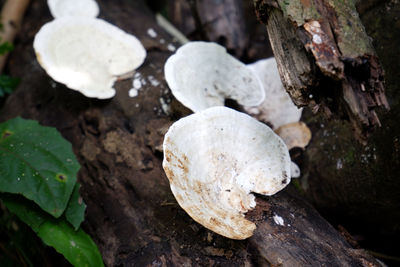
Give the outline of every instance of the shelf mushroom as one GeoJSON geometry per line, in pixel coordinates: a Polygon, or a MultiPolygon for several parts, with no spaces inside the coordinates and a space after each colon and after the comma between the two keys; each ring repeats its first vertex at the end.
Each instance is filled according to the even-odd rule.
{"type": "Polygon", "coordinates": [[[92,0],[48,0],[47,2],[51,13],[54,18],[59,18],[69,16],[75,16],[90,17],[94,18],[98,16],[99,12],[99,7],[96,1],[92,0]]]}
{"type": "Polygon", "coordinates": [[[298,108],[292,101],[289,95],[286,91],[281,81],[277,67],[275,58],[266,58],[268,59],[263,59],[251,64],[247,65],[260,79],[265,90],[265,100],[258,107],[244,107],[245,111],[251,115],[253,115],[258,119],[264,122],[270,123],[274,129],[286,124],[299,121],[302,113],[302,108],[298,108]]]}
{"type": "Polygon", "coordinates": [[[291,164],[291,178],[299,178],[301,174],[300,168],[299,167],[296,163],[292,161],[291,164]]]}
{"type": "Polygon", "coordinates": [[[54,80],[64,84],[69,88],[79,91],[86,96],[101,99],[112,98],[115,94],[114,83],[119,76],[132,72],[142,64],[146,56],[146,51],[139,40],[134,36],[126,33],[117,27],[103,20],[94,18],[74,17],[62,17],[45,24],[36,35],[33,46],[39,63],[54,80]]]}
{"type": "Polygon", "coordinates": [[[197,41],[187,43],[179,48],[175,54],[168,58],[164,67],[165,78],[174,96],[184,105],[193,111],[197,112],[213,106],[223,106],[225,99],[232,99],[244,106],[258,106],[264,99],[264,91],[258,77],[242,63],[227,53],[225,48],[215,43],[197,41]]]}
{"type": "Polygon", "coordinates": [[[312,137],[312,135],[311,131],[304,122],[296,122],[292,123],[286,124],[282,126],[275,130],[275,133],[279,135],[285,143],[289,150],[295,147],[298,147],[304,149],[309,143],[312,137]]]}
{"type": "Polygon", "coordinates": [[[165,136],[163,146],[164,154],[163,167],[169,180],[171,189],[180,206],[196,221],[212,231],[229,238],[236,239],[244,239],[251,236],[256,227],[254,223],[245,219],[244,214],[256,206],[255,197],[252,192],[265,195],[272,195],[284,188],[290,181],[290,156],[285,144],[269,127],[245,114],[225,107],[213,107],[180,119],[171,126],[165,136]]]}

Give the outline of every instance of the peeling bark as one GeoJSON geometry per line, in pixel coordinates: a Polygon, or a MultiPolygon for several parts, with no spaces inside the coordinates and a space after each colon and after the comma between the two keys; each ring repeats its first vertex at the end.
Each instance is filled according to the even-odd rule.
{"type": "MultiPolygon", "coordinates": [[[[303,175],[300,181],[305,195],[331,223],[344,225],[352,234],[362,237],[359,244],[380,253],[394,256],[400,254],[397,245],[400,235],[400,182],[399,178],[400,168],[400,77],[399,73],[400,65],[400,55],[397,51],[400,46],[400,25],[399,21],[400,7],[400,1],[382,1],[370,0],[368,1],[359,1],[360,16],[369,35],[373,38],[377,53],[385,71],[385,90],[392,110],[379,115],[383,126],[373,132],[367,139],[368,146],[360,145],[354,137],[350,123],[336,120],[326,120],[318,116],[305,115],[306,121],[313,131],[313,137],[304,154],[305,156],[301,164],[303,175]]],[[[388,265],[397,265],[398,261],[388,261],[388,265]]]]}
{"type": "Polygon", "coordinates": [[[383,78],[383,72],[370,40],[360,20],[353,1],[349,0],[344,1],[330,0],[319,1],[315,0],[297,0],[293,1],[273,0],[255,0],[254,2],[259,19],[266,24],[272,46],[278,63],[278,67],[283,83],[297,106],[310,106],[314,111],[321,110],[326,114],[337,113],[341,116],[345,115],[349,117],[361,140],[365,140],[365,137],[371,129],[381,124],[376,112],[377,108],[390,109],[384,93],[383,78]]]}

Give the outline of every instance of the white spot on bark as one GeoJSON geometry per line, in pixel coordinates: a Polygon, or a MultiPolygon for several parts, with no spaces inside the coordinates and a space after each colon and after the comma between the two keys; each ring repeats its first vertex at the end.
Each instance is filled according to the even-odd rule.
{"type": "Polygon", "coordinates": [[[321,44],[322,42],[322,40],[320,36],[316,34],[314,34],[313,37],[313,42],[317,44],[321,44]]]}
{"type": "Polygon", "coordinates": [[[154,29],[150,28],[147,30],[147,33],[150,37],[155,38],[157,37],[157,34],[154,29]]]}
{"type": "Polygon", "coordinates": [[[274,221],[277,225],[284,226],[284,222],[283,218],[278,215],[275,214],[273,217],[274,221]]]}
{"type": "Polygon", "coordinates": [[[173,52],[177,49],[176,48],[174,45],[170,44],[168,44],[167,49],[172,52],[173,52]]]}
{"type": "Polygon", "coordinates": [[[337,162],[336,167],[338,170],[343,168],[343,163],[341,159],[338,159],[337,162]]]}
{"type": "Polygon", "coordinates": [[[138,89],[140,89],[142,84],[141,83],[141,82],[139,78],[135,79],[133,81],[133,88],[138,89]]]}
{"type": "Polygon", "coordinates": [[[141,77],[140,73],[136,73],[134,77],[133,83],[132,84],[133,88],[130,89],[129,93],[128,93],[130,97],[134,97],[138,96],[139,90],[140,90],[142,86],[141,77]]]}
{"type": "Polygon", "coordinates": [[[156,87],[156,86],[160,85],[160,82],[153,77],[155,76],[150,75],[149,74],[148,79],[151,84],[151,85],[156,87]]]}
{"type": "Polygon", "coordinates": [[[164,113],[168,115],[169,113],[170,115],[170,107],[163,98],[158,99],[160,100],[161,107],[164,113]]]}
{"type": "Polygon", "coordinates": [[[129,91],[129,97],[134,97],[138,96],[138,90],[134,88],[131,88],[129,91]]]}

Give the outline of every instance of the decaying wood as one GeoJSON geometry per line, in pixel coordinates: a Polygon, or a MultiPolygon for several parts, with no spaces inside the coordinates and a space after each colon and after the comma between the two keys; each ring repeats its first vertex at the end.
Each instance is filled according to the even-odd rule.
{"type": "MultiPolygon", "coordinates": [[[[6,42],[13,43],[15,37],[20,28],[23,16],[28,5],[31,0],[7,0],[4,4],[0,15],[2,27],[4,27],[0,31],[0,43],[6,42]]],[[[0,74],[3,69],[7,59],[8,53],[0,56],[0,74]]]]}
{"type": "MultiPolygon", "coordinates": [[[[363,247],[368,246],[371,250],[392,256],[399,255],[397,244],[400,237],[400,182],[399,178],[400,168],[400,77],[399,73],[400,65],[400,54],[397,50],[400,46],[400,24],[398,20],[400,12],[400,1],[385,1],[369,0],[359,2],[360,16],[368,34],[373,38],[377,53],[385,71],[385,92],[391,107],[390,111],[379,115],[383,126],[371,133],[367,141],[367,146],[360,145],[354,138],[352,128],[349,122],[334,120],[325,120],[319,116],[308,116],[307,123],[313,131],[313,137],[304,154],[304,158],[301,164],[303,176],[300,180],[305,195],[330,222],[343,224],[353,235],[358,235],[360,243],[363,247]]],[[[399,261],[388,262],[389,266],[399,265],[399,261]]]]}
{"type": "Polygon", "coordinates": [[[309,106],[315,110],[321,109],[328,114],[333,112],[348,116],[362,137],[374,126],[381,126],[380,121],[375,110],[380,107],[390,109],[384,93],[383,78],[383,72],[370,40],[365,31],[352,0],[341,1],[331,0],[297,0],[293,1],[273,0],[255,0],[254,2],[259,19],[266,24],[282,80],[293,101],[299,106],[309,106]]]}
{"type": "Polygon", "coordinates": [[[168,0],[168,14],[171,21],[179,30],[188,36],[192,40],[206,40],[216,42],[223,45],[227,48],[228,52],[247,62],[251,62],[258,59],[272,56],[271,48],[267,39],[265,28],[257,21],[251,1],[235,0],[198,0],[194,1],[178,0],[168,0]]]}
{"type": "Polygon", "coordinates": [[[143,65],[137,71],[145,82],[136,98],[128,98],[128,92],[132,85],[132,79],[118,82],[116,96],[109,100],[90,99],[53,81],[37,63],[32,46],[33,36],[45,22],[50,21],[51,17],[44,1],[34,1],[30,7],[20,35],[20,41],[12,55],[8,66],[12,75],[21,78],[20,86],[8,99],[0,114],[0,121],[17,116],[39,120],[40,124],[56,127],[71,143],[81,165],[78,180],[82,184],[81,193],[87,205],[86,219],[82,227],[93,237],[99,247],[107,266],[192,266],[322,266],[380,266],[373,258],[359,250],[355,250],[310,206],[287,190],[272,197],[258,197],[258,207],[246,216],[256,222],[258,228],[252,238],[242,241],[228,240],[209,231],[195,222],[180,208],[170,191],[168,180],[161,167],[162,155],[161,146],[164,134],[172,122],[189,112],[173,99],[165,83],[162,70],[164,62],[171,52],[166,48],[172,39],[158,27],[152,14],[141,1],[116,0],[112,1],[98,0],[101,10],[101,17],[138,36],[146,48],[148,55],[143,65]],[[146,33],[151,27],[158,35],[155,39],[146,33]],[[162,38],[166,43],[159,43],[162,38]]]}
{"type": "Polygon", "coordinates": [[[195,0],[191,1],[181,0],[176,1],[169,1],[169,14],[175,25],[188,35],[198,39],[217,42],[223,45],[234,54],[241,56],[248,42],[245,25],[242,0],[225,0],[221,1],[211,0],[195,0]]]}

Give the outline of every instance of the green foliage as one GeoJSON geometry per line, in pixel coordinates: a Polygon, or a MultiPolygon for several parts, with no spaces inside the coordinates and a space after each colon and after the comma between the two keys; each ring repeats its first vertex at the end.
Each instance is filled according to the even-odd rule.
{"type": "MultiPolygon", "coordinates": [[[[34,203],[20,196],[12,194],[2,194],[1,197],[2,201],[8,209],[11,212],[18,216],[20,220],[24,222],[28,225],[35,231],[45,244],[53,247],[66,258],[69,262],[75,266],[103,266],[102,257],[95,244],[90,237],[81,229],[76,230],[63,218],[56,219],[45,213],[34,203]]],[[[80,188],[76,186],[77,190],[80,188]]]]}
{"type": "Polygon", "coordinates": [[[11,212],[16,215],[22,221],[32,228],[33,231],[37,233],[39,231],[40,227],[47,219],[51,219],[49,215],[44,212],[36,205],[32,202],[19,195],[15,194],[4,194],[3,192],[0,196],[2,202],[7,208],[11,212]]]}
{"type": "Polygon", "coordinates": [[[31,227],[35,231],[45,244],[52,246],[75,266],[103,266],[101,255],[91,238],[85,233],[79,227],[84,218],[84,214],[86,206],[79,195],[80,185],[76,183],[76,174],[80,167],[72,151],[71,145],[53,128],[41,126],[35,121],[16,118],[0,124],[0,193],[0,198],[9,211],[17,215],[19,219],[31,227]]]}
{"type": "Polygon", "coordinates": [[[0,192],[15,193],[19,193],[38,204],[41,208],[55,217],[59,217],[63,213],[67,206],[76,182],[76,174],[80,167],[73,154],[71,144],[63,139],[56,129],[41,126],[35,121],[16,118],[0,124],[0,192]]]}
{"type": "Polygon", "coordinates": [[[64,221],[58,221],[50,220],[41,225],[38,235],[47,245],[52,246],[68,260],[72,264],[77,267],[84,266],[94,266],[99,267],[104,266],[101,255],[92,239],[80,228],[77,232],[68,224],[64,221]]]}
{"type": "MultiPolygon", "coordinates": [[[[23,223],[13,214],[4,209],[0,201],[0,266],[4,267],[11,266],[9,267],[20,266],[49,266],[46,259],[43,256],[43,251],[46,249],[43,243],[28,226],[23,223]]],[[[63,260],[58,257],[57,260],[63,260]]]]}
{"type": "Polygon", "coordinates": [[[2,42],[4,43],[0,43],[0,55],[2,55],[6,53],[11,52],[14,48],[13,44],[12,44],[8,42],[2,42]]]}
{"type": "Polygon", "coordinates": [[[84,219],[84,214],[86,207],[86,206],[79,194],[79,192],[80,184],[77,183],[71,196],[71,198],[66,209],[65,214],[67,221],[71,223],[74,227],[76,231],[77,230],[84,219]]]}
{"type": "MultiPolygon", "coordinates": [[[[7,75],[0,75],[0,98],[4,96],[5,94],[9,94],[15,89],[19,82],[19,79],[13,78],[7,75]]],[[[1,42],[1,37],[0,39],[0,55],[3,55],[13,50],[14,48],[13,44],[12,44],[8,42],[1,42]]],[[[0,31],[2,30],[3,26],[0,22],[0,31]]]]}
{"type": "Polygon", "coordinates": [[[19,79],[10,77],[11,76],[5,75],[0,75],[0,97],[2,97],[6,94],[9,94],[15,89],[19,82],[19,79]]]}

